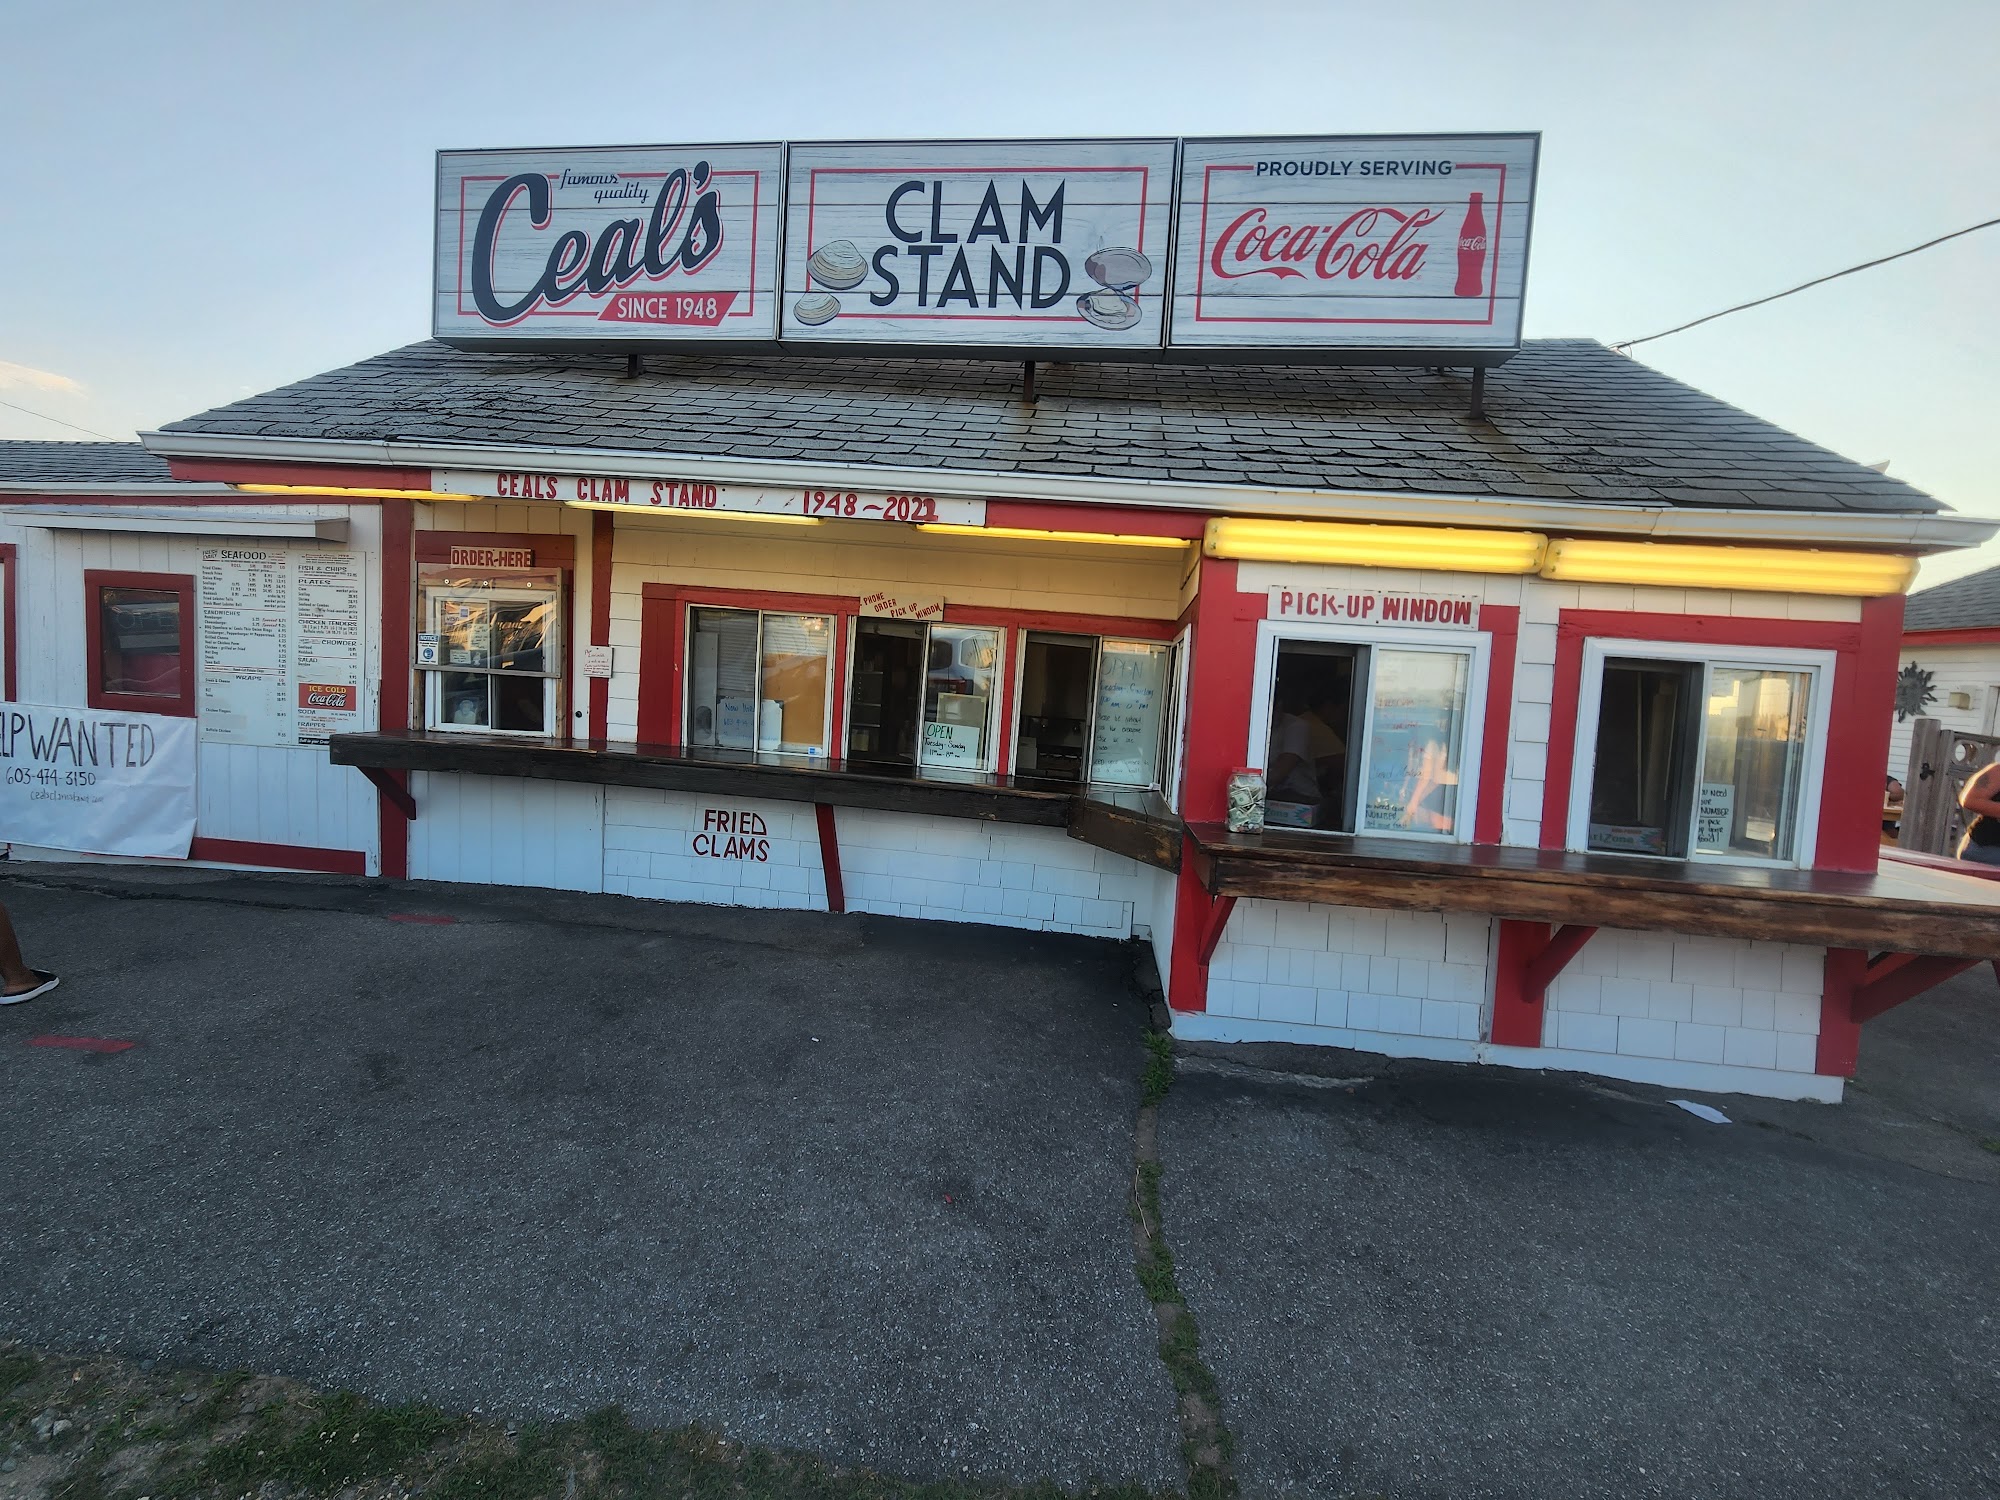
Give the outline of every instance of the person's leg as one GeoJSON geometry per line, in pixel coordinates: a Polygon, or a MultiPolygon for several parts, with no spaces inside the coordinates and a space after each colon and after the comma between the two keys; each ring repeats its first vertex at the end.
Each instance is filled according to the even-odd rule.
{"type": "Polygon", "coordinates": [[[8,994],[36,988],[42,981],[36,972],[25,964],[14,928],[4,905],[0,905],[0,982],[8,994]]]}

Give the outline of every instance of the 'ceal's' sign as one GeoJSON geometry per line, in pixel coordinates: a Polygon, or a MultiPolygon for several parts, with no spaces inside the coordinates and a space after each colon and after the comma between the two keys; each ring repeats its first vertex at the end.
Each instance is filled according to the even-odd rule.
{"type": "Polygon", "coordinates": [[[1487,136],[816,143],[440,154],[434,333],[445,342],[476,349],[514,345],[735,347],[1123,359],[1271,358],[1493,363],[1518,347],[1538,136],[1487,136]]]}
{"type": "Polygon", "coordinates": [[[433,332],[441,340],[475,346],[545,342],[763,341],[775,338],[782,147],[771,144],[439,153],[433,332]]]}

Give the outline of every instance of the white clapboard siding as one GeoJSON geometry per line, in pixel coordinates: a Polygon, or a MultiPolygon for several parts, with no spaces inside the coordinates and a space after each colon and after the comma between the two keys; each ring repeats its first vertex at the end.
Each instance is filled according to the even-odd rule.
{"type": "MultiPolygon", "coordinates": [[[[113,569],[199,576],[200,549],[242,537],[97,531],[71,532],[12,523],[0,507],[0,540],[17,544],[17,693],[20,701],[80,705],[87,702],[90,664],[87,658],[85,570],[113,569]]],[[[329,764],[324,747],[246,745],[198,741],[196,835],[202,838],[362,853],[371,874],[380,868],[376,793],[357,771],[329,764]]],[[[359,552],[364,556],[362,683],[356,729],[375,727],[379,697],[379,514],[376,507],[326,504],[283,507],[291,517],[348,518],[351,533],[345,542],[256,542],[262,546],[359,552]]],[[[241,519],[237,507],[189,508],[188,518],[241,519]]]]}
{"type": "Polygon", "coordinates": [[[537,780],[444,773],[414,773],[411,785],[419,816],[410,824],[409,869],[410,878],[599,892],[603,889],[604,839],[604,791],[598,786],[537,780]]]}
{"type": "MultiPolygon", "coordinates": [[[[1899,660],[1899,670],[1914,665],[1931,673],[1934,699],[1920,711],[1921,716],[1936,719],[1944,729],[1961,733],[1988,734],[2000,727],[2000,645],[1984,644],[1933,647],[1906,643],[1899,660]],[[1955,708],[1950,701],[1954,692],[1966,694],[1970,701],[1966,708],[1955,708]]],[[[1891,722],[1889,773],[1908,784],[1910,748],[1915,715],[1891,722]]]]}

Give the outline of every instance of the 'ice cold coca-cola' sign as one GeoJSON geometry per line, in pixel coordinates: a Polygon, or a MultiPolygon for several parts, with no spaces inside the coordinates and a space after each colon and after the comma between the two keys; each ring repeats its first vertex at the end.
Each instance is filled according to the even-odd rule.
{"type": "Polygon", "coordinates": [[[782,147],[772,144],[441,153],[439,157],[434,330],[438,338],[472,347],[528,342],[649,342],[771,341],[777,330],[777,248],[782,199],[782,147]]]}
{"type": "Polygon", "coordinates": [[[1170,341],[1177,349],[1285,347],[1510,349],[1518,345],[1538,136],[1517,135],[1410,138],[1189,140],[1182,152],[1175,293],[1170,341]]]}

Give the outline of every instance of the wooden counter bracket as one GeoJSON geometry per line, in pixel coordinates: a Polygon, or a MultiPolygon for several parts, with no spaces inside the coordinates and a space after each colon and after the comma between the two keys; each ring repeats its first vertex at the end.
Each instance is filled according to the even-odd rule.
{"type": "Polygon", "coordinates": [[[829,913],[845,913],[844,886],[837,837],[834,808],[827,803],[815,803],[815,811],[829,913]]]}
{"type": "Polygon", "coordinates": [[[1236,897],[1225,895],[1214,898],[1199,936],[1198,961],[1204,969],[1208,966],[1219,943],[1225,927],[1236,903],[1236,897]]]}
{"type": "Polygon", "coordinates": [[[411,793],[399,778],[399,774],[379,767],[365,766],[358,768],[384,798],[398,810],[407,821],[414,821],[417,816],[417,806],[411,793]]]}
{"type": "Polygon", "coordinates": [[[1598,930],[1594,925],[1568,924],[1553,929],[1546,923],[1501,919],[1490,1039],[1497,1044],[1527,1047],[1542,1045],[1546,990],[1598,930]]]}

